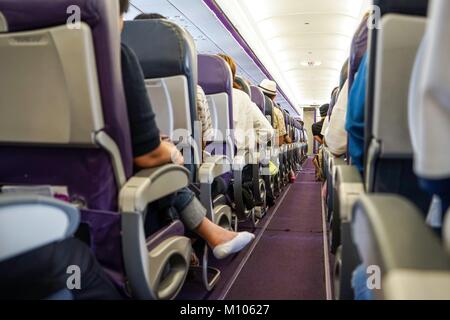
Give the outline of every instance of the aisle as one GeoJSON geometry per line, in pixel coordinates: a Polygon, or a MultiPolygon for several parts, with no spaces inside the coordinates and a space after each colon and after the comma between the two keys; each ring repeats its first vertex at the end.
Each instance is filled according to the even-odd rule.
{"type": "Polygon", "coordinates": [[[319,300],[326,299],[323,230],[320,191],[320,183],[314,182],[314,169],[310,159],[300,174],[296,183],[290,186],[274,213],[267,225],[263,227],[255,245],[242,264],[236,271],[222,294],[222,298],[229,300],[277,299],[298,300],[308,299],[319,300]]]}

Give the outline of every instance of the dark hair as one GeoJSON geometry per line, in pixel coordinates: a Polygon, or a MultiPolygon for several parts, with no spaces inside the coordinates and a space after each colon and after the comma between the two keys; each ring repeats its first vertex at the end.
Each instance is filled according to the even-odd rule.
{"type": "Polygon", "coordinates": [[[320,113],[321,117],[326,117],[328,115],[328,111],[330,106],[329,104],[325,104],[321,106],[320,109],[320,113]]]}
{"type": "Polygon", "coordinates": [[[128,12],[130,3],[129,0],[119,0],[120,6],[120,13],[121,15],[126,13],[128,12]]]}
{"type": "Polygon", "coordinates": [[[324,121],[325,120],[320,120],[322,121],[313,124],[312,127],[313,136],[317,136],[323,139],[323,135],[321,133],[323,127],[324,121]]]}
{"type": "Polygon", "coordinates": [[[136,20],[147,20],[162,19],[166,19],[166,17],[158,13],[142,13],[140,14],[133,19],[136,20]]]}

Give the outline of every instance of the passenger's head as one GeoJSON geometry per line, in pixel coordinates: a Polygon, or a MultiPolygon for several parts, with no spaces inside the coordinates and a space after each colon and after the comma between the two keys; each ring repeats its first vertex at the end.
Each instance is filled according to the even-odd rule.
{"type": "Polygon", "coordinates": [[[330,106],[329,104],[325,104],[320,107],[320,114],[322,118],[327,116],[328,115],[328,111],[330,106]]]}
{"type": "Polygon", "coordinates": [[[322,121],[315,123],[312,126],[312,132],[314,137],[317,137],[321,139],[321,140],[323,139],[323,135],[321,133],[323,126],[324,121],[322,119],[322,121]]]}
{"type": "Polygon", "coordinates": [[[163,19],[167,19],[166,17],[158,13],[142,13],[135,17],[134,20],[148,20],[163,19]]]}
{"type": "Polygon", "coordinates": [[[264,79],[266,80],[263,80],[259,86],[259,87],[267,97],[268,97],[273,101],[274,101],[277,95],[277,86],[276,82],[273,81],[268,79],[264,79]]]}
{"type": "Polygon", "coordinates": [[[120,13],[119,22],[121,30],[123,27],[123,19],[124,15],[128,12],[130,3],[129,4],[129,0],[119,0],[120,13]]]}
{"type": "Polygon", "coordinates": [[[218,54],[218,56],[224,60],[229,66],[231,70],[233,79],[233,87],[236,89],[242,89],[241,87],[236,81],[237,66],[235,62],[230,56],[223,54],[218,54]]]}

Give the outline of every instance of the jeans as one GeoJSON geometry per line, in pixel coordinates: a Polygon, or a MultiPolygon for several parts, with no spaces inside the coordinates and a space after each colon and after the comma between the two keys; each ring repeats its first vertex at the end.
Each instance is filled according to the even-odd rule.
{"type": "MultiPolygon", "coordinates": [[[[206,210],[198,199],[196,198],[194,193],[188,188],[183,188],[176,193],[168,196],[157,201],[152,207],[155,212],[159,214],[168,214],[172,216],[168,218],[172,220],[179,218],[187,229],[190,231],[196,230],[206,216],[206,210]],[[176,217],[170,214],[170,208],[174,208],[176,212],[176,217]]],[[[147,234],[151,234],[154,230],[150,233],[151,227],[151,219],[147,219],[146,224],[146,228],[147,234]]]]}

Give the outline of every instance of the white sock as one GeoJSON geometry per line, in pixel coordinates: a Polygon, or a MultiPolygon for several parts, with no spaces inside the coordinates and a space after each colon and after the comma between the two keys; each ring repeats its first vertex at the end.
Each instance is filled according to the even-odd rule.
{"type": "Polygon", "coordinates": [[[233,254],[239,252],[244,249],[247,245],[255,239],[255,235],[251,233],[247,232],[241,232],[232,240],[225,243],[214,248],[213,251],[214,256],[218,259],[224,259],[233,254]]]}

